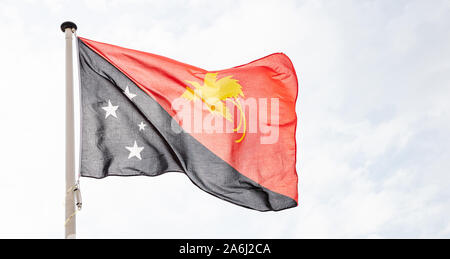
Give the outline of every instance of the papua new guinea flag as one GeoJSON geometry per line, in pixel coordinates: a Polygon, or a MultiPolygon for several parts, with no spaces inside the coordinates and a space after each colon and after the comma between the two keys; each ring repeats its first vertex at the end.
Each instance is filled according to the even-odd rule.
{"type": "Polygon", "coordinates": [[[209,71],[164,57],[82,38],[78,38],[82,105],[81,156],[80,174],[85,177],[103,178],[109,176],[132,176],[141,175],[154,176],[169,172],[178,172],[186,174],[192,182],[202,190],[222,199],[244,207],[262,211],[279,210],[297,206],[298,198],[296,164],[296,146],[295,135],[297,120],[295,109],[298,85],[293,65],[286,55],[279,53],[273,54],[247,64],[219,71],[209,71]]]}

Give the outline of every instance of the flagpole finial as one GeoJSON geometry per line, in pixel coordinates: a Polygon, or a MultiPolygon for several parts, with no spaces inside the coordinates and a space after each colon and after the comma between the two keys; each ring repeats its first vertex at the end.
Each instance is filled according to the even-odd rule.
{"type": "Polygon", "coordinates": [[[65,21],[67,22],[63,22],[61,25],[61,28],[62,32],[66,32],[64,31],[68,28],[72,28],[71,29],[76,31],[77,29],[77,25],[74,23],[70,21],[65,21]]]}

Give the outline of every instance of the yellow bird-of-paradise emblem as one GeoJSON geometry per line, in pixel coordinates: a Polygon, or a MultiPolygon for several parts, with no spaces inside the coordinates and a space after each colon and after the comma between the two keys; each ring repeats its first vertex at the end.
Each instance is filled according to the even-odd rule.
{"type": "Polygon", "coordinates": [[[202,101],[210,112],[224,117],[227,121],[233,122],[232,116],[226,105],[226,101],[229,101],[235,105],[240,111],[240,120],[238,126],[234,129],[235,133],[243,127],[243,133],[240,139],[236,140],[236,144],[240,142],[244,139],[246,131],[246,119],[239,98],[244,96],[241,85],[239,84],[238,80],[234,79],[230,76],[224,77],[218,80],[217,77],[218,73],[207,73],[204,78],[203,86],[197,82],[185,80],[189,84],[194,88],[188,86],[181,97],[190,101],[202,101]]]}

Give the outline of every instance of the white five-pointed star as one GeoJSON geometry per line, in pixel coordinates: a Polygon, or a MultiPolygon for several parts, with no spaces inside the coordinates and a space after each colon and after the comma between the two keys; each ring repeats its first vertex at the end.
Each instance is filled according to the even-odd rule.
{"type": "Polygon", "coordinates": [[[143,130],[141,131],[145,130],[145,126],[148,126],[142,121],[139,125],[138,123],[139,129],[139,131],[143,130]]]}
{"type": "Polygon", "coordinates": [[[129,91],[129,87],[127,85],[126,88],[124,92],[130,100],[136,96],[136,94],[134,94],[129,91]]]}
{"type": "Polygon", "coordinates": [[[117,110],[119,106],[114,106],[112,105],[110,100],[108,100],[108,106],[102,107],[106,112],[105,119],[110,115],[115,116],[113,117],[117,118],[116,111],[117,110]]]}
{"type": "Polygon", "coordinates": [[[131,152],[130,153],[128,157],[128,159],[129,159],[133,157],[137,157],[138,159],[142,160],[140,152],[145,148],[143,147],[138,147],[137,143],[138,142],[134,141],[134,145],[131,147],[124,147],[131,152]]]}

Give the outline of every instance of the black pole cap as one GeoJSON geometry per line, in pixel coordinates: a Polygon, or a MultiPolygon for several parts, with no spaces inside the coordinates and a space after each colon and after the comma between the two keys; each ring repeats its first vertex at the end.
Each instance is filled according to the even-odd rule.
{"type": "Polygon", "coordinates": [[[61,28],[62,32],[65,32],[66,29],[69,28],[76,30],[77,30],[77,25],[74,23],[70,21],[65,21],[67,22],[63,22],[61,25],[61,28]]]}

